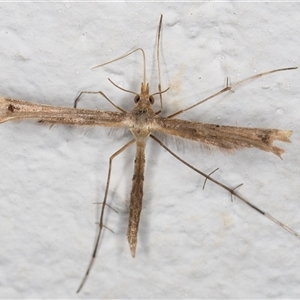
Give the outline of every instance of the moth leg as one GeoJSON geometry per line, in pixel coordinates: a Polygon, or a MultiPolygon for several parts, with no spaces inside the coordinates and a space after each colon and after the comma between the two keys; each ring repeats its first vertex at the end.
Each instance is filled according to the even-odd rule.
{"type": "Polygon", "coordinates": [[[77,107],[79,100],[83,94],[99,94],[103,97],[111,104],[116,108],[122,112],[125,113],[126,111],[112,102],[102,91],[93,92],[91,91],[81,91],[74,101],[74,108],[78,108],[77,107]]]}
{"type": "Polygon", "coordinates": [[[231,194],[231,197],[234,196],[252,208],[272,221],[283,228],[287,231],[295,236],[300,239],[300,234],[299,234],[289,227],[283,223],[266,212],[262,210],[240,195],[235,191],[240,185],[237,186],[233,188],[231,188],[220,182],[214,179],[210,176],[212,173],[208,174],[208,175],[200,170],[194,167],[188,163],[172,151],[169,148],[153,135],[150,135],[150,137],[166,150],[173,156],[181,162],[199,174],[206,178],[206,180],[209,180],[214,183],[226,190],[231,194]]]}
{"type": "Polygon", "coordinates": [[[109,161],[109,165],[107,179],[105,192],[104,199],[102,203],[102,207],[100,215],[100,217],[98,225],[98,231],[95,245],[93,251],[91,259],[88,265],[88,267],[83,279],[76,293],[79,293],[86,281],[95,259],[99,245],[101,235],[103,227],[104,228],[108,228],[103,224],[104,216],[104,211],[107,204],[106,204],[108,193],[110,180],[112,164],[113,159],[121,153],[127,148],[135,142],[135,139],[133,139],[130,141],[112,155],[110,156],[109,161]]]}
{"type": "Polygon", "coordinates": [[[244,84],[257,78],[277,72],[298,69],[298,67],[288,67],[286,68],[277,69],[257,74],[255,75],[242,80],[235,83],[231,85],[228,85],[228,79],[227,77],[226,83],[226,87],[217,92],[210,96],[184,109],[178,111],[166,117],[169,118],[174,118],[174,117],[179,115],[186,111],[187,111],[207,101],[218,96],[219,95],[228,91],[232,91],[232,89],[244,84]]]}
{"type": "Polygon", "coordinates": [[[203,184],[202,190],[206,189],[205,188],[206,183],[209,177],[218,170],[220,169],[218,168],[217,168],[214,170],[206,176],[205,180],[203,184]]]}

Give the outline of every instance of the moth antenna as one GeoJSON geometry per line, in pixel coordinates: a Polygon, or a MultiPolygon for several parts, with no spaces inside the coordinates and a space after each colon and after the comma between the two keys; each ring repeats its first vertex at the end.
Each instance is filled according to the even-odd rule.
{"type": "Polygon", "coordinates": [[[146,84],[146,58],[144,50],[141,48],[136,48],[128,53],[117,58],[102,64],[97,65],[91,68],[91,70],[96,69],[96,68],[104,66],[114,62],[122,59],[134,53],[135,52],[140,51],[142,52],[143,60],[143,82],[145,86],[146,84]]]}
{"type": "Polygon", "coordinates": [[[161,78],[160,61],[160,43],[162,28],[162,22],[163,16],[161,13],[157,34],[157,49],[156,53],[157,59],[157,63],[158,81],[158,92],[160,99],[160,110],[155,114],[159,114],[162,112],[163,108],[163,104],[161,88],[161,78]]]}

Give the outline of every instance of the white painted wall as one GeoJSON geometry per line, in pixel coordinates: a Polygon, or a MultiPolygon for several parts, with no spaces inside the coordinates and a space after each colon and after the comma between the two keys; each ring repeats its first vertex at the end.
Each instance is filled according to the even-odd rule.
{"type": "MultiPolygon", "coordinates": [[[[91,254],[96,231],[97,209],[93,202],[102,201],[105,186],[108,158],[131,137],[110,136],[104,127],[87,132],[74,127],[58,126],[51,129],[31,122],[1,124],[0,129],[0,246],[0,293],[3,298],[290,298],[299,297],[300,270],[300,241],[237,200],[231,202],[227,192],[209,183],[202,192],[203,178],[179,163],[151,141],[148,145],[144,203],[136,258],[132,260],[126,238],[128,200],[131,183],[134,149],[130,149],[115,160],[109,202],[120,214],[108,211],[107,224],[115,233],[105,232],[97,260],[83,291],[77,296],[75,292],[83,276],[91,254]]],[[[227,75],[232,82],[272,69],[299,65],[299,3],[225,3],[0,3],[0,95],[60,106],[70,106],[80,90],[101,90],[119,105],[129,110],[133,107],[132,96],[116,89],[107,80],[107,76],[123,88],[140,91],[142,60],[139,54],[91,72],[92,66],[111,60],[137,47],[143,47],[147,54],[147,74],[152,90],[156,92],[155,37],[160,13],[164,15],[162,42],[162,69],[163,87],[171,89],[164,95],[166,114],[187,106],[223,88],[227,75]]],[[[274,74],[255,81],[181,116],[186,119],[229,125],[293,129],[292,144],[280,144],[286,151],[281,161],[274,155],[253,149],[238,151],[232,154],[207,150],[187,144],[185,151],[178,151],[186,160],[207,173],[219,167],[214,177],[231,186],[244,183],[239,193],[300,233],[299,196],[299,148],[300,70],[274,74]]],[[[80,107],[114,109],[98,96],[81,102],[80,107]]]]}

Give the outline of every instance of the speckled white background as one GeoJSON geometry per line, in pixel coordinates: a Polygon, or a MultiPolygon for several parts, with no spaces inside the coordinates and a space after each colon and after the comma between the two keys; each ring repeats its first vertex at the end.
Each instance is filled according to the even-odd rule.
{"type": "MultiPolygon", "coordinates": [[[[98,257],[86,285],[79,295],[75,294],[91,254],[96,230],[97,207],[91,203],[102,200],[105,186],[108,158],[127,141],[130,137],[110,136],[104,127],[87,132],[74,127],[58,126],[51,129],[29,122],[0,124],[0,294],[2,298],[279,298],[300,298],[300,241],[237,200],[232,203],[227,192],[209,183],[202,192],[203,178],[181,164],[151,141],[148,146],[144,202],[136,258],[131,258],[126,238],[128,199],[131,183],[134,147],[115,160],[109,202],[120,214],[108,210],[106,223],[116,234],[105,231],[98,257]]],[[[137,47],[143,47],[147,54],[148,80],[154,93],[157,85],[155,62],[155,37],[160,13],[164,14],[162,42],[162,69],[163,87],[171,87],[164,96],[165,115],[187,106],[223,87],[227,76],[232,82],[272,69],[299,65],[300,25],[298,3],[25,3],[0,3],[0,94],[30,101],[70,107],[79,90],[102,90],[116,103],[129,110],[132,106],[132,96],[116,89],[107,80],[107,76],[125,88],[139,92],[142,64],[139,54],[93,71],[91,67],[117,57],[137,47]]],[[[253,149],[238,151],[232,154],[207,150],[187,144],[186,150],[177,152],[195,166],[208,173],[219,167],[214,177],[231,186],[244,183],[238,192],[300,233],[299,140],[300,70],[278,73],[257,80],[181,116],[187,119],[229,125],[293,129],[292,144],[281,145],[286,151],[281,161],[274,155],[253,149]]],[[[81,102],[80,107],[112,109],[101,97],[91,97],[81,102]]]]}

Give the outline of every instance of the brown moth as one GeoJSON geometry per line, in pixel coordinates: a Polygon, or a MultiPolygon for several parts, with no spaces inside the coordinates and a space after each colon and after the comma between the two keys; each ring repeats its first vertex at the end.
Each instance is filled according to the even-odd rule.
{"type": "Polygon", "coordinates": [[[96,256],[102,230],[105,226],[103,222],[107,199],[111,174],[111,165],[114,158],[131,145],[135,144],[136,152],[134,163],[134,172],[132,180],[132,187],[130,196],[129,219],[127,233],[127,237],[132,257],[134,257],[136,253],[138,231],[142,207],[145,160],[145,149],[148,138],[152,139],[169,152],[173,156],[205,178],[204,186],[208,179],[226,190],[231,194],[286,230],[300,239],[300,235],[278,220],[254,205],[236,192],[236,188],[231,188],[211,177],[212,173],[206,174],[186,162],[169,149],[156,137],[155,133],[167,134],[172,136],[195,141],[225,149],[255,148],[281,156],[284,150],[273,145],[273,141],[290,142],[289,137],[293,134],[290,130],[238,127],[194,122],[177,119],[180,114],[197,106],[217,96],[233,89],[247,82],[275,72],[297,69],[297,67],[282,68],[258,74],[231,85],[227,84],[223,89],[191,106],[165,117],[159,116],[163,109],[162,95],[166,90],[161,91],[159,61],[159,49],[162,20],[162,15],[159,22],[157,38],[157,53],[159,84],[157,92],[151,95],[149,91],[149,85],[146,81],[145,62],[145,53],[140,47],[121,57],[107,63],[107,64],[127,56],[136,51],[141,51],[144,59],[144,74],[140,92],[136,93],[116,86],[127,92],[133,93],[135,105],[132,111],[128,112],[116,105],[102,92],[81,92],[75,101],[74,108],[44,105],[25,101],[12,99],[8,97],[0,97],[0,123],[17,120],[34,119],[46,124],[71,124],[89,126],[103,126],[113,128],[125,128],[130,130],[133,135],[132,139],[110,157],[106,188],[99,221],[97,238],[93,253],[85,275],[77,291],[81,290],[88,276],[96,256]],[[77,108],[78,99],[85,93],[99,93],[119,111],[90,110],[77,108]],[[155,112],[153,108],[155,94],[160,96],[160,110],[155,112]]]}

